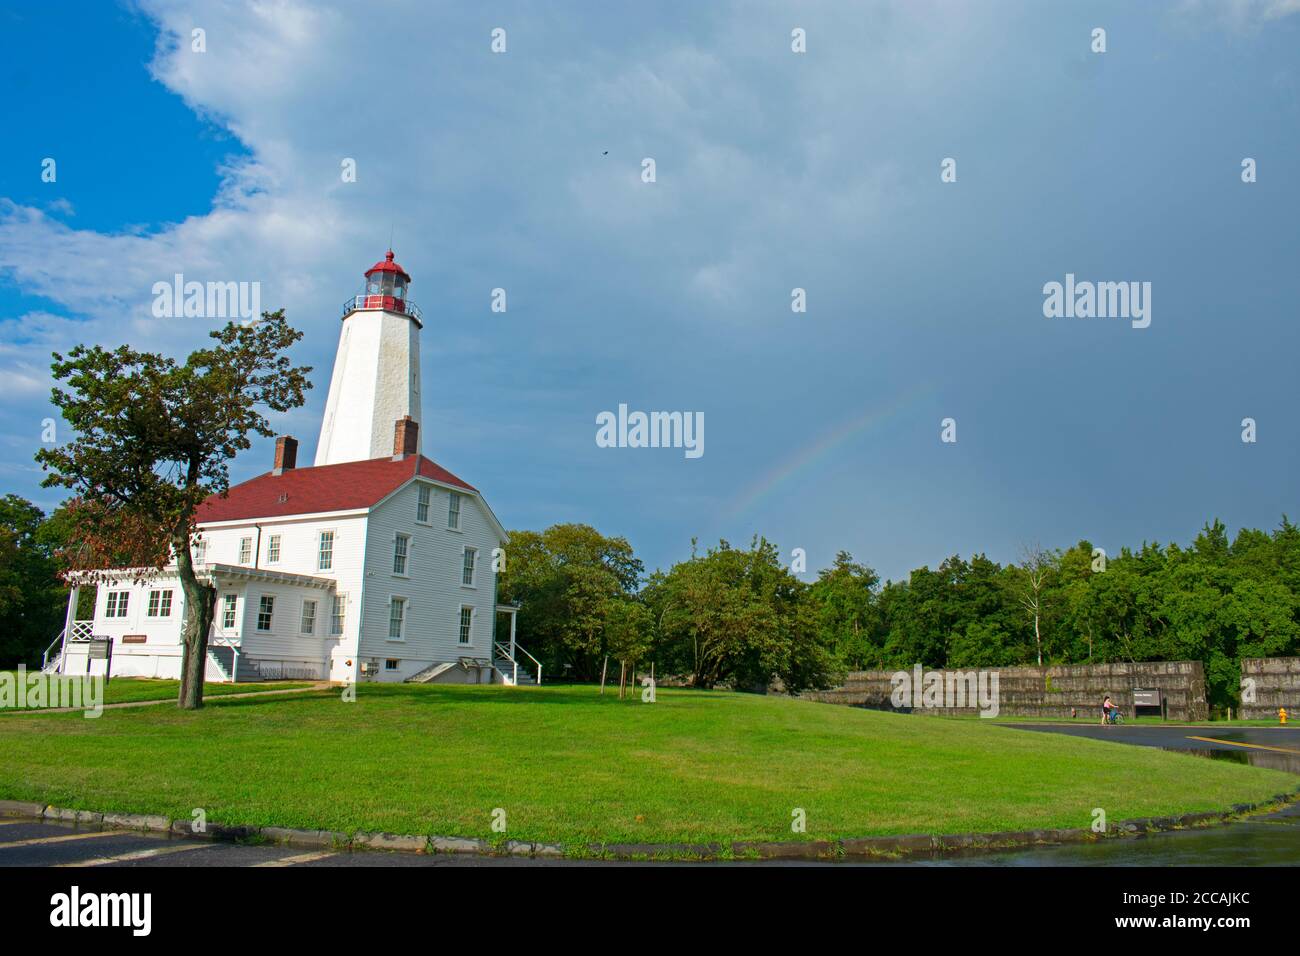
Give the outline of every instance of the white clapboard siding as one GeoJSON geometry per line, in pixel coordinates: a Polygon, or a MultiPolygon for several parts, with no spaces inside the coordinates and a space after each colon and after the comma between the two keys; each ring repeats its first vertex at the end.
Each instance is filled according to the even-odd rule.
{"type": "MultiPolygon", "coordinates": [[[[316,636],[324,639],[321,650],[324,657],[355,658],[360,623],[355,612],[362,591],[365,556],[367,517],[362,511],[335,515],[293,516],[249,522],[226,522],[204,526],[208,560],[221,563],[240,564],[240,538],[251,538],[254,552],[247,566],[330,579],[335,582],[335,592],[345,598],[344,633],[341,638],[329,634],[332,597],[323,595],[317,611],[322,623],[316,636]],[[319,568],[319,548],[321,531],[334,531],[333,567],[326,569],[319,568]],[[273,563],[268,560],[271,538],[274,534],[280,537],[279,561],[273,563]],[[261,526],[261,544],[259,549],[257,524],[261,526]]],[[[295,621],[292,631],[277,632],[267,641],[258,640],[254,656],[282,654],[303,646],[295,621]]],[[[245,635],[254,633],[256,618],[247,618],[247,603],[240,599],[241,621],[248,621],[245,635]]],[[[301,598],[293,599],[301,612],[301,598]]],[[[347,679],[346,674],[336,674],[336,679],[347,679]]]]}
{"type": "Polygon", "coordinates": [[[492,567],[492,551],[503,544],[476,493],[460,492],[460,530],[448,529],[449,488],[417,479],[400,489],[371,511],[368,531],[363,630],[359,652],[360,658],[379,660],[378,680],[399,681],[435,662],[454,661],[461,657],[491,659],[496,580],[492,567]],[[391,597],[408,598],[404,641],[388,639],[391,597]],[[406,577],[393,573],[394,541],[398,532],[411,535],[406,577]],[[463,548],[468,545],[478,549],[476,587],[462,587],[463,548]],[[458,644],[459,615],[462,604],[475,608],[470,645],[458,644]],[[418,485],[431,487],[430,520],[426,525],[417,522],[418,485]],[[392,658],[401,662],[395,671],[383,666],[392,658]]]}

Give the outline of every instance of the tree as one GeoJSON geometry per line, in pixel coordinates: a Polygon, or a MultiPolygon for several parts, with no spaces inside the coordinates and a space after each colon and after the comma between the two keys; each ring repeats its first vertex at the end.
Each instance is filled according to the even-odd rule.
{"type": "Polygon", "coordinates": [[[52,368],[57,383],[51,396],[75,437],[62,447],[40,450],[35,457],[49,474],[42,484],[67,488],[75,494],[66,514],[78,546],[66,552],[70,572],[101,580],[106,569],[126,563],[145,579],[174,561],[184,599],[182,680],[177,702],[182,709],[201,708],[207,643],[215,601],[214,586],[198,578],[192,556],[196,509],[205,498],[228,490],[228,461],[250,446],[250,435],[274,435],[261,409],[280,412],[303,405],[309,367],[294,367],[284,352],[302,336],[286,322],[282,309],[246,326],[232,323],[210,333],[216,345],[194,351],[182,365],[168,356],[121,347],[77,346],[65,357],[55,352],[52,368]]]}
{"type": "Polygon", "coordinates": [[[842,665],[850,669],[879,665],[882,639],[879,608],[875,600],[875,593],[879,585],[879,577],[870,567],[855,562],[847,551],[839,551],[836,556],[833,566],[820,572],[817,580],[809,587],[808,596],[814,607],[818,642],[842,665]]]}
{"type": "Polygon", "coordinates": [[[725,682],[735,687],[766,687],[774,678],[781,680],[789,691],[826,684],[835,667],[831,656],[818,644],[805,586],[781,563],[776,546],[757,536],[747,551],[733,548],[724,540],[718,546],[653,576],[644,596],[653,613],[666,657],[682,670],[691,672],[691,685],[708,689],[725,682]]]}
{"type": "Polygon", "coordinates": [[[1020,602],[1033,619],[1037,663],[1041,666],[1043,662],[1043,641],[1041,629],[1041,623],[1044,607],[1043,601],[1050,577],[1056,566],[1056,556],[1054,552],[1044,550],[1038,543],[1022,548],[1022,559],[1019,565],[1022,584],[1020,591],[1020,602]]]}
{"type": "Polygon", "coordinates": [[[66,591],[59,579],[53,539],[50,533],[50,522],[38,506],[11,493],[0,500],[0,667],[22,663],[31,666],[39,662],[41,652],[59,630],[62,619],[60,606],[66,596],[66,591]]]}
{"type": "MultiPolygon", "coordinates": [[[[612,600],[607,603],[604,626],[606,651],[624,665],[623,674],[648,657],[653,646],[652,635],[653,620],[649,610],[637,600],[612,600]]],[[[625,683],[620,680],[620,697],[625,696],[625,683]]]]}
{"type": "Polygon", "coordinates": [[[532,652],[551,673],[565,673],[580,679],[595,679],[606,650],[605,632],[610,603],[630,599],[638,590],[644,567],[625,538],[604,536],[591,526],[583,524],[558,524],[541,531],[511,531],[508,559],[499,583],[501,599],[522,601],[518,625],[532,652]]]}

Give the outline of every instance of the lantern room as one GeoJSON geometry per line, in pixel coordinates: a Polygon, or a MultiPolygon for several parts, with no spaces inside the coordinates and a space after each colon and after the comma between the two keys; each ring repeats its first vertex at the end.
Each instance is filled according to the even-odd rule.
{"type": "Polygon", "coordinates": [[[384,259],[365,272],[365,292],[344,303],[343,318],[354,312],[365,310],[382,310],[406,315],[422,327],[420,312],[408,299],[411,278],[400,265],[394,261],[394,252],[389,248],[384,259]]]}

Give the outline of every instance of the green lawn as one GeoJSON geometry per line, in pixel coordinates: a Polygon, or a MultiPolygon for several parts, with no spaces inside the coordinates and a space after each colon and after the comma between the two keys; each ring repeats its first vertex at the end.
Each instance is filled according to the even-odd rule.
{"type": "Polygon", "coordinates": [[[75,714],[31,716],[0,721],[0,796],[95,810],[162,814],[187,820],[198,807],[219,823],[492,837],[493,808],[506,810],[509,838],[554,842],[790,839],[791,810],[807,811],[807,839],[915,832],[944,833],[1090,825],[1093,807],[1104,807],[1110,820],[1225,808],[1292,790],[1297,779],[1285,773],[1126,745],[1011,729],[977,721],[939,720],[773,697],[661,689],[653,706],[583,686],[530,688],[362,685],[355,703],[344,703],[338,690],[215,702],[198,713],[164,707],[110,710],[94,721],[75,714]]]}
{"type": "MultiPolygon", "coordinates": [[[[104,704],[160,700],[176,700],[179,690],[179,681],[173,680],[130,678],[119,678],[110,679],[105,689],[104,704]]],[[[275,682],[271,683],[205,683],[204,693],[206,697],[266,690],[278,690],[307,687],[308,683],[275,682]]],[[[0,674],[13,674],[16,678],[17,672],[0,670],[0,674]]],[[[39,709],[40,708],[12,708],[12,710],[24,710],[39,709]]],[[[65,675],[74,680],[78,675],[65,675]]],[[[28,678],[35,672],[28,672],[28,678]]]]}

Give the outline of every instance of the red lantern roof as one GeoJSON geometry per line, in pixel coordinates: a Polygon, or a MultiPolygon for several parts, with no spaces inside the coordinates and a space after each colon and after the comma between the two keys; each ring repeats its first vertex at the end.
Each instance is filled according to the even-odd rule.
{"type": "Polygon", "coordinates": [[[394,262],[394,252],[389,248],[383,261],[378,262],[368,270],[365,274],[367,278],[373,274],[379,272],[390,272],[395,273],[405,278],[409,283],[410,277],[400,265],[394,262]]]}

